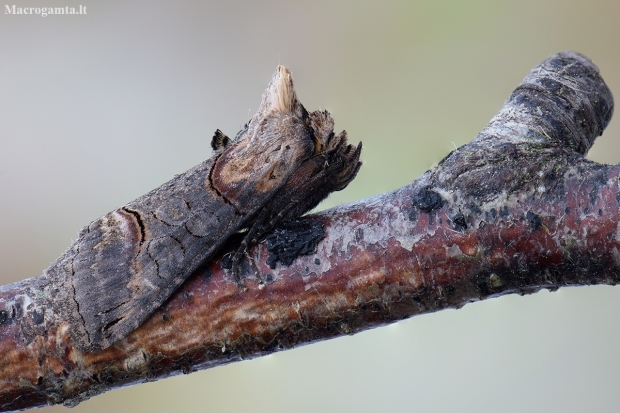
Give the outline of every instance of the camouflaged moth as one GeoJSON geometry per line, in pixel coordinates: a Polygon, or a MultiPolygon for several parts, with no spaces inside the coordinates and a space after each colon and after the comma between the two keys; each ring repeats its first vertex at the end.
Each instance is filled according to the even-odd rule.
{"type": "Polygon", "coordinates": [[[233,265],[231,280],[241,284],[238,264],[246,250],[279,224],[293,220],[311,209],[332,192],[344,189],[356,175],[360,167],[361,142],[357,147],[349,145],[344,131],[335,136],[333,119],[327,111],[308,112],[297,99],[290,71],[283,66],[279,66],[263,96],[259,110],[233,140],[217,129],[212,141],[213,157],[126,205],[96,220],[82,230],[77,240],[46,272],[61,279],[66,288],[59,296],[70,325],[70,332],[78,348],[87,351],[103,349],[126,336],[140,325],[204,262],[212,258],[230,237],[245,229],[244,239],[232,259],[233,265]]]}

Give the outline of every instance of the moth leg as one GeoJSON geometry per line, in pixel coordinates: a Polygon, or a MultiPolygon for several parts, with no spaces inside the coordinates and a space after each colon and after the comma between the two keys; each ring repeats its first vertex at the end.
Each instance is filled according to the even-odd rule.
{"type": "Polygon", "coordinates": [[[260,273],[255,261],[250,255],[248,250],[246,250],[244,255],[245,255],[248,260],[248,261],[254,272],[256,277],[261,285],[264,285],[264,281],[260,275],[260,273]]]}
{"type": "Polygon", "coordinates": [[[234,253],[231,260],[233,277],[237,284],[241,285],[240,264],[244,256],[248,259],[252,267],[261,283],[263,282],[256,264],[249,254],[250,247],[258,242],[262,237],[285,219],[287,214],[294,208],[297,202],[292,200],[291,203],[282,209],[279,213],[274,216],[272,214],[272,209],[268,207],[264,208],[242,241],[239,247],[234,253]]]}
{"type": "Polygon", "coordinates": [[[251,245],[257,242],[257,237],[256,235],[260,229],[262,223],[264,223],[269,217],[269,210],[263,209],[256,220],[243,239],[237,250],[233,253],[231,261],[232,265],[231,270],[232,268],[233,277],[236,283],[241,286],[240,263],[244,256],[255,266],[255,264],[249,255],[248,250],[251,245]]]}
{"type": "Polygon", "coordinates": [[[287,215],[290,211],[294,209],[298,202],[298,200],[291,200],[289,205],[288,205],[283,209],[275,216],[271,216],[265,226],[261,225],[257,228],[256,235],[253,240],[253,242],[257,242],[261,238],[268,232],[272,230],[277,226],[288,219],[287,215]]]}

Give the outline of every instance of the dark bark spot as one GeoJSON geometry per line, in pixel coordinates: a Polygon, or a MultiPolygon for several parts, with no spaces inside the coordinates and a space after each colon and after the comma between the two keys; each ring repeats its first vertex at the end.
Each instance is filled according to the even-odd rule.
{"type": "Polygon", "coordinates": [[[39,312],[35,310],[34,312],[33,310],[32,316],[34,324],[39,324],[43,323],[44,319],[44,317],[43,312],[39,312]]]}
{"type": "Polygon", "coordinates": [[[414,194],[412,199],[412,203],[414,207],[410,213],[410,219],[414,219],[418,217],[415,208],[416,208],[425,213],[429,213],[440,208],[443,204],[443,200],[439,194],[431,190],[430,187],[424,187],[414,194]]]}
{"type": "Polygon", "coordinates": [[[0,325],[4,324],[8,318],[8,312],[5,310],[0,310],[0,325]]]}
{"type": "Polygon", "coordinates": [[[363,228],[357,228],[355,231],[355,238],[357,243],[361,242],[362,241],[364,237],[363,228]]]}
{"type": "Polygon", "coordinates": [[[315,253],[318,243],[325,235],[324,222],[318,220],[304,219],[289,222],[282,225],[265,238],[268,250],[270,254],[266,262],[273,270],[278,262],[288,266],[299,256],[304,255],[309,255],[315,253]]]}
{"type": "Polygon", "coordinates": [[[454,224],[456,230],[461,232],[466,230],[467,229],[467,225],[466,220],[463,214],[459,212],[459,213],[452,218],[452,220],[454,224]]]}
{"type": "Polygon", "coordinates": [[[507,206],[504,206],[501,210],[500,208],[499,216],[501,217],[505,217],[509,216],[509,211],[507,206]]]}
{"type": "Polygon", "coordinates": [[[534,213],[530,211],[528,211],[526,215],[526,218],[528,222],[532,228],[534,230],[538,229],[541,225],[541,219],[539,216],[534,213]]]}
{"type": "Polygon", "coordinates": [[[589,194],[590,202],[592,205],[596,204],[601,190],[607,183],[607,170],[603,167],[594,174],[591,181],[593,186],[589,194]]]}
{"type": "Polygon", "coordinates": [[[479,207],[478,205],[473,202],[471,202],[468,206],[468,207],[472,212],[473,213],[479,215],[483,212],[482,211],[479,207]]]}

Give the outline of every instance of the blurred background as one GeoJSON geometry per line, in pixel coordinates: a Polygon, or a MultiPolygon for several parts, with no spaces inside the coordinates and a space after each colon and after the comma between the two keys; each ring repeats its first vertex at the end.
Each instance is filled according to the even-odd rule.
{"type": "MultiPolygon", "coordinates": [[[[456,146],[467,143],[483,128],[530,69],[551,54],[571,48],[591,57],[615,95],[620,97],[620,2],[612,0],[436,1],[307,1],[219,2],[140,0],[127,1],[15,0],[17,7],[86,6],[87,15],[66,16],[8,15],[3,4],[0,13],[0,277],[2,285],[40,274],[75,238],[80,227],[181,173],[210,155],[209,140],[217,127],[233,136],[257,109],[263,92],[277,64],[291,67],[299,98],[309,110],[328,109],[353,142],[364,141],[364,165],[357,178],[345,191],[333,195],[319,209],[393,190],[416,178],[456,146]]],[[[620,324],[620,287],[603,286],[544,291],[528,297],[508,296],[403,321],[397,324],[253,360],[110,392],[79,405],[73,412],[453,412],[616,412],[620,403],[620,324]]],[[[605,163],[620,163],[620,120],[615,118],[588,156],[605,163]]],[[[59,406],[44,409],[47,413],[67,410],[59,406]]]]}

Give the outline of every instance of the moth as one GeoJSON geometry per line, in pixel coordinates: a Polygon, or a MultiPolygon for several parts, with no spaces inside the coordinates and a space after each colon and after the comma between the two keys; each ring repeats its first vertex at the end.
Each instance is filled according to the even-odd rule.
{"type": "Polygon", "coordinates": [[[308,112],[297,99],[290,70],[279,65],[264,94],[258,111],[233,140],[217,129],[212,141],[214,156],[150,192],[96,220],[80,231],[78,238],[61,257],[45,271],[64,285],[59,297],[74,342],[82,351],[94,351],[106,348],[126,336],[140,325],[204,262],[212,259],[230,237],[241,232],[245,237],[232,258],[231,282],[241,283],[239,264],[248,248],[280,224],[293,220],[313,208],[332,192],[344,189],[356,175],[360,167],[361,143],[356,146],[348,145],[346,131],[335,135],[333,117],[326,111],[308,112]]]}

